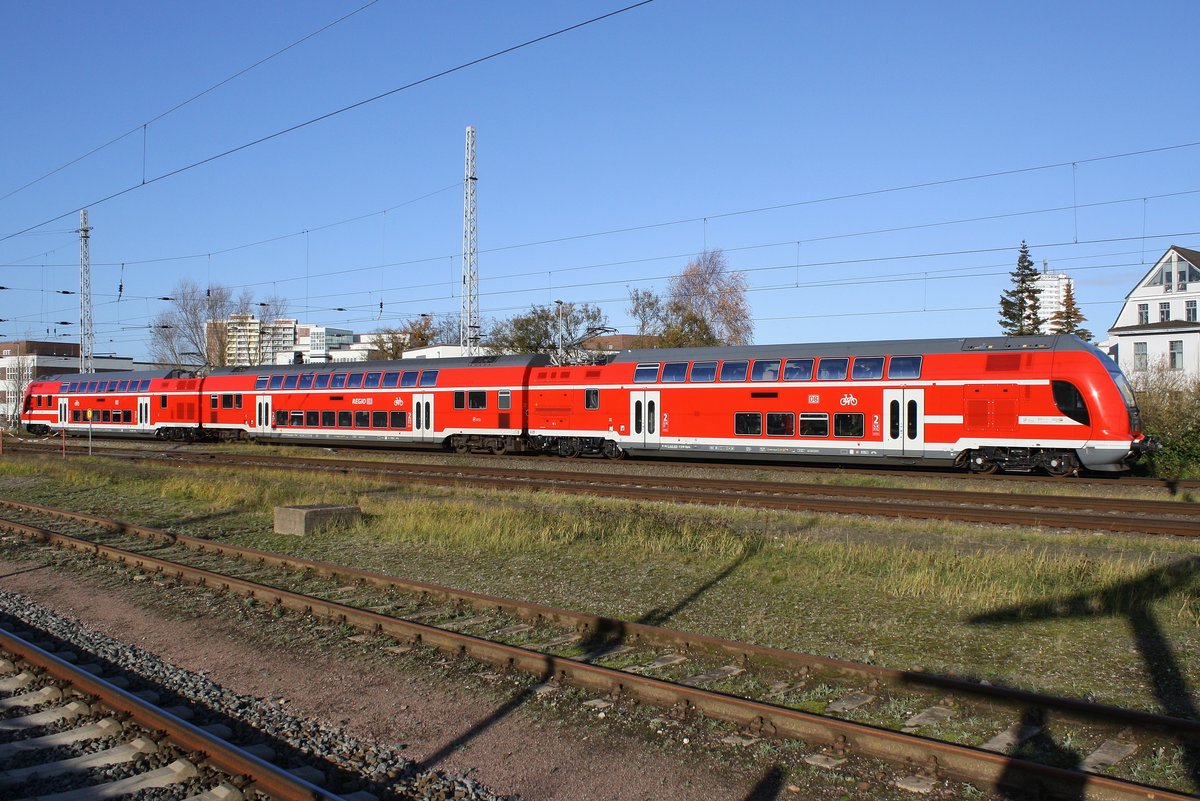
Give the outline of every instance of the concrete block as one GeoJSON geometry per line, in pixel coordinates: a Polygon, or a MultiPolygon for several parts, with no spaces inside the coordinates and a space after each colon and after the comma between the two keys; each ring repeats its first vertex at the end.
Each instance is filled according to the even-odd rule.
{"type": "Polygon", "coordinates": [[[348,525],[358,522],[361,518],[361,511],[357,506],[328,505],[282,506],[274,508],[274,533],[297,536],[307,536],[322,528],[335,525],[348,525]]]}

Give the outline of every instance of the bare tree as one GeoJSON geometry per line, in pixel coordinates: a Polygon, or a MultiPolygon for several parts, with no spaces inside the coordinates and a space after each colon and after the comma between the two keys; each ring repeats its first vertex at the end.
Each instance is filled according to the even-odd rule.
{"type": "Polygon", "coordinates": [[[401,328],[386,328],[375,331],[371,336],[370,343],[371,347],[370,358],[392,360],[401,359],[408,343],[406,335],[401,328]]]}
{"type": "Polygon", "coordinates": [[[607,317],[597,306],[586,304],[565,303],[531,307],[530,312],[497,322],[491,326],[486,341],[486,347],[492,353],[557,353],[567,361],[578,360],[583,354],[578,344],[588,336],[589,332],[607,326],[607,317]]]}
{"type": "Polygon", "coordinates": [[[730,271],[722,250],[706,251],[685,266],[682,272],[669,280],[665,298],[650,290],[631,290],[629,312],[637,322],[640,345],[671,347],[748,344],[752,341],[753,329],[749,303],[746,297],[748,282],[744,273],[730,271]]]}
{"type": "Polygon", "coordinates": [[[231,314],[233,307],[230,288],[220,285],[212,285],[203,289],[193,280],[184,277],[171,293],[172,301],[169,308],[152,319],[149,348],[150,356],[161,365],[177,367],[194,362],[197,353],[208,366],[223,366],[225,361],[227,330],[224,322],[231,314]]]}
{"type": "Polygon", "coordinates": [[[27,389],[32,380],[35,361],[35,357],[19,347],[21,343],[17,343],[18,349],[7,368],[4,382],[5,406],[8,418],[5,422],[10,428],[15,429],[19,428],[21,411],[27,389]]]}
{"type": "Polygon", "coordinates": [[[459,337],[458,314],[447,313],[439,316],[431,314],[423,314],[411,319],[399,326],[383,328],[373,333],[371,340],[373,358],[400,359],[406,351],[437,345],[457,345],[459,337]]]}

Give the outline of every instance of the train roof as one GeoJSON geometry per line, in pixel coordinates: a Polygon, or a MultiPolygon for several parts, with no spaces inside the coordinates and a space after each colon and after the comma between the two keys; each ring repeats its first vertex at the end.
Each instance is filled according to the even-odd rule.
{"type": "Polygon", "coordinates": [[[487,367],[533,367],[549,365],[550,361],[548,356],[540,354],[519,354],[515,355],[486,355],[470,357],[421,358],[411,359],[271,365],[239,366],[213,369],[209,375],[277,374],[297,372],[310,373],[362,371],[367,370],[407,370],[487,367]]]}
{"type": "Polygon", "coordinates": [[[672,360],[713,360],[849,356],[914,355],[943,354],[976,351],[1090,350],[1094,348],[1073,335],[1041,335],[1037,336],[922,339],[827,343],[697,347],[693,348],[643,349],[624,351],[616,354],[609,363],[648,362],[660,362],[672,360]]]}
{"type": "Polygon", "coordinates": [[[114,371],[106,371],[91,373],[66,373],[49,376],[39,377],[35,381],[61,382],[101,380],[157,379],[168,378],[191,378],[196,376],[193,372],[178,369],[162,370],[114,371]]]}

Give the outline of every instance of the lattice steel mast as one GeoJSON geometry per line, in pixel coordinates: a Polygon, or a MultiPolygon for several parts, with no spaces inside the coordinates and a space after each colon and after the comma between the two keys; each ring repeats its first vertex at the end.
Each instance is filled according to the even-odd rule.
{"type": "Polygon", "coordinates": [[[94,335],[90,272],[90,234],[91,228],[88,224],[88,211],[82,208],[80,215],[80,354],[79,373],[91,373],[93,369],[94,335]]]}
{"type": "Polygon", "coordinates": [[[466,129],[464,190],[464,209],[460,322],[460,343],[463,355],[472,356],[477,354],[480,335],[480,326],[478,300],[478,264],[476,179],[475,170],[475,128],[469,125],[466,129]]]}

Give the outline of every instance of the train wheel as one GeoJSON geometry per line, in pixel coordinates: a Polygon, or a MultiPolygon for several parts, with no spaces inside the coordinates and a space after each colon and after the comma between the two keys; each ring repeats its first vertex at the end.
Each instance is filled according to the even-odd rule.
{"type": "Polygon", "coordinates": [[[606,440],[603,445],[602,452],[605,457],[611,460],[619,460],[624,458],[625,453],[618,444],[610,440],[606,440]]]}
{"type": "Polygon", "coordinates": [[[507,443],[503,440],[496,440],[490,447],[491,453],[498,456],[506,454],[508,450],[507,443]]]}
{"type": "Polygon", "coordinates": [[[1079,468],[1079,464],[1077,460],[1073,455],[1067,454],[1054,454],[1047,459],[1043,464],[1043,468],[1050,476],[1057,477],[1066,477],[1078,475],[1079,468]]]}
{"type": "Polygon", "coordinates": [[[971,473],[982,475],[990,475],[999,472],[999,464],[989,458],[983,452],[975,452],[971,456],[968,462],[968,466],[971,473]]]}
{"type": "Polygon", "coordinates": [[[560,457],[569,458],[574,458],[580,455],[582,448],[578,440],[574,438],[564,438],[559,440],[557,448],[557,453],[560,457]]]}
{"type": "Polygon", "coordinates": [[[451,441],[451,446],[455,453],[464,454],[468,452],[469,446],[465,437],[461,436],[455,436],[451,441]]]}

